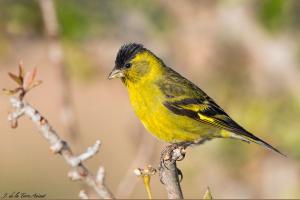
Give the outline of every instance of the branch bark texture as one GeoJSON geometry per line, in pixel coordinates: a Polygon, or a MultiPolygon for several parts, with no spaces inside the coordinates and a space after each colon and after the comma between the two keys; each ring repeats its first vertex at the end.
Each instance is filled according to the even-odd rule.
{"type": "Polygon", "coordinates": [[[184,199],[180,184],[179,176],[181,173],[177,167],[177,166],[176,162],[182,160],[184,157],[185,153],[185,149],[184,149],[180,147],[173,149],[172,148],[170,152],[168,149],[170,146],[165,150],[164,150],[161,156],[161,162],[159,168],[159,173],[161,182],[164,184],[169,199],[184,199]],[[170,153],[171,154],[164,154],[164,151],[166,151],[170,153]]]}

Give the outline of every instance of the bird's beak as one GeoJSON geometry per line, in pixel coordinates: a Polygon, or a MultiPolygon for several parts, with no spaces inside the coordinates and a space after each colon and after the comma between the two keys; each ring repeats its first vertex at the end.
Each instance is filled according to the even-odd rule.
{"type": "Polygon", "coordinates": [[[108,79],[120,78],[125,76],[124,73],[124,71],[119,69],[115,69],[115,67],[109,75],[108,79]]]}

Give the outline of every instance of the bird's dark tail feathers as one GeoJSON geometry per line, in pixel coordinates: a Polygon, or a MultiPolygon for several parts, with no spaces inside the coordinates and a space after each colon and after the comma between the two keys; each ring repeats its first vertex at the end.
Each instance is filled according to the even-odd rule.
{"type": "MultiPolygon", "coordinates": [[[[287,157],[287,156],[271,145],[259,138],[247,131],[242,131],[244,132],[235,133],[238,135],[242,137],[243,139],[241,140],[248,142],[253,142],[257,144],[261,145],[267,148],[268,149],[270,149],[279,154],[285,157],[287,157]]],[[[241,139],[240,137],[239,139],[241,139]]]]}

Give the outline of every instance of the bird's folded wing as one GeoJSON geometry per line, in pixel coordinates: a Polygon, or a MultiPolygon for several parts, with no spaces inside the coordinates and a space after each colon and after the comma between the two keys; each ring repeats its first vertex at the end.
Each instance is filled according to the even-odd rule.
{"type": "Polygon", "coordinates": [[[206,124],[223,129],[236,133],[244,134],[246,131],[229,117],[224,111],[223,109],[218,106],[215,102],[210,99],[202,100],[204,99],[190,98],[186,98],[181,100],[175,101],[165,101],[164,104],[169,110],[178,115],[186,116],[193,119],[206,124]]]}

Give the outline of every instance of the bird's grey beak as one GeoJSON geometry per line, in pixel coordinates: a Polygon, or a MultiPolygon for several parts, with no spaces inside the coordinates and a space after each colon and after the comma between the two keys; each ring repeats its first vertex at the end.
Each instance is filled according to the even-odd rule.
{"type": "Polygon", "coordinates": [[[109,75],[108,79],[111,79],[124,77],[124,71],[119,69],[113,69],[111,73],[109,75]]]}

